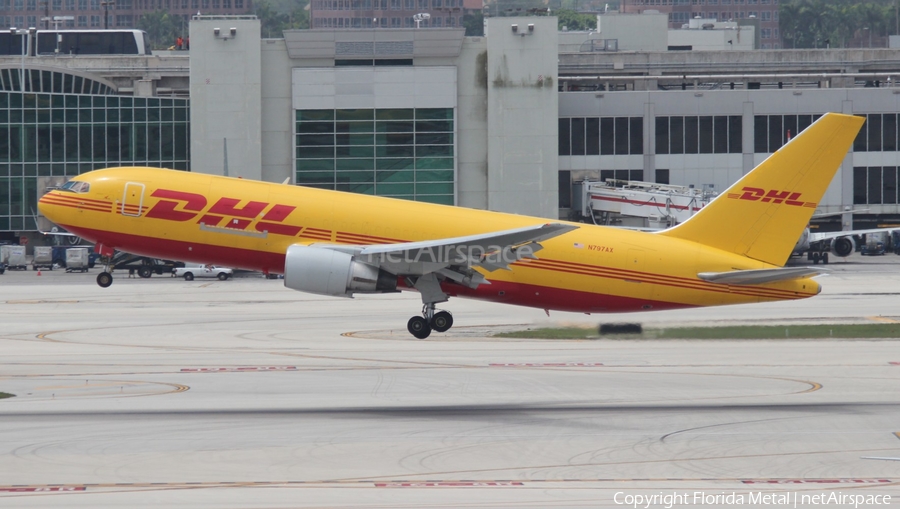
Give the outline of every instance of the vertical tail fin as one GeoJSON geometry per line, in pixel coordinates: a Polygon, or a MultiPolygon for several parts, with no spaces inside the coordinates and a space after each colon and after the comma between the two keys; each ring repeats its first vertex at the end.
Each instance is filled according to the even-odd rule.
{"type": "Polygon", "coordinates": [[[828,113],[782,147],[687,221],[671,229],[661,232],[660,235],[688,240],[779,266],[785,263],[847,153],[864,121],[861,117],[828,113]]]}

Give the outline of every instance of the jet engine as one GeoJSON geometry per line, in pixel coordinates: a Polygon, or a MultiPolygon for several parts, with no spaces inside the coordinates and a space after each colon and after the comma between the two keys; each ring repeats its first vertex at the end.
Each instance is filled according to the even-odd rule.
{"type": "Polygon", "coordinates": [[[856,248],[855,242],[852,236],[846,236],[833,239],[831,245],[831,251],[838,256],[843,257],[848,256],[854,252],[856,248]]]}
{"type": "Polygon", "coordinates": [[[293,245],[288,248],[285,260],[284,285],[291,289],[321,295],[351,297],[353,293],[383,293],[397,291],[397,276],[383,270],[375,266],[355,261],[351,254],[331,249],[293,245]]]}

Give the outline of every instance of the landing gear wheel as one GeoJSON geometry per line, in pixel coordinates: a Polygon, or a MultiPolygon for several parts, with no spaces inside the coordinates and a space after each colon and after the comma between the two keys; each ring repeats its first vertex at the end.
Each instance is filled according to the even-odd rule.
{"type": "Polygon", "coordinates": [[[822,264],[828,264],[829,262],[829,255],[826,251],[824,254],[823,252],[820,259],[822,264]]]}
{"type": "Polygon", "coordinates": [[[106,288],[112,285],[113,279],[112,275],[108,272],[104,272],[99,273],[96,279],[97,283],[101,288],[106,288]]]}
{"type": "Polygon", "coordinates": [[[149,267],[143,266],[138,269],[138,273],[139,277],[144,278],[150,278],[152,275],[152,269],[149,267]]]}
{"type": "Polygon", "coordinates": [[[418,339],[426,339],[430,334],[432,329],[424,317],[418,316],[414,316],[409,319],[407,327],[409,332],[418,339]]]}
{"type": "Polygon", "coordinates": [[[451,328],[453,324],[453,320],[452,316],[449,312],[445,311],[440,311],[433,316],[430,322],[431,328],[436,332],[442,333],[445,332],[451,328]]]}
{"type": "Polygon", "coordinates": [[[812,254],[812,258],[813,264],[818,264],[820,261],[820,255],[817,251],[812,254]]]}

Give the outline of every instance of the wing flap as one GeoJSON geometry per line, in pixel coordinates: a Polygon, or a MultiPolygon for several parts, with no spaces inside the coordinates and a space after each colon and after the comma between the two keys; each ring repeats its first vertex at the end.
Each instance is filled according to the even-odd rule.
{"type": "Polygon", "coordinates": [[[752,285],[799,279],[827,273],[817,268],[807,267],[788,267],[786,268],[758,269],[750,270],[741,270],[726,272],[705,272],[697,274],[699,278],[712,283],[738,285],[752,285]]]}

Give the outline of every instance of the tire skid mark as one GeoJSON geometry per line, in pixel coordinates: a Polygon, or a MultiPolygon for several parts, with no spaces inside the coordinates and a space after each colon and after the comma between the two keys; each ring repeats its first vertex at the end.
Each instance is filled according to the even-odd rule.
{"type": "Polygon", "coordinates": [[[735,477],[721,478],[699,477],[665,477],[621,478],[612,477],[608,478],[516,479],[433,478],[426,480],[406,478],[373,478],[353,480],[307,480],[163,482],[93,483],[28,484],[0,485],[0,497],[68,494],[79,494],[91,490],[95,492],[117,490],[140,491],[253,487],[284,488],[474,488],[516,489],[529,488],[550,489],[571,489],[578,484],[685,482],[689,483],[710,482],[735,483],[743,486],[752,485],[764,485],[772,487],[790,485],[795,488],[800,485],[808,486],[812,489],[833,488],[839,486],[843,489],[854,488],[891,487],[900,485],[900,479],[888,477],[844,478],[757,478],[735,477]]]}

